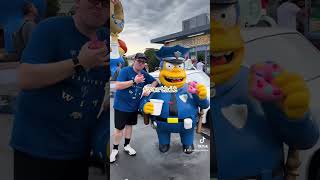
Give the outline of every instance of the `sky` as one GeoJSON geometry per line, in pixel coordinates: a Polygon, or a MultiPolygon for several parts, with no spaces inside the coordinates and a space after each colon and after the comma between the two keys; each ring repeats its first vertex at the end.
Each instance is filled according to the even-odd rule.
{"type": "Polygon", "coordinates": [[[162,44],[155,44],[150,42],[152,39],[177,32],[182,31],[182,21],[198,15],[204,13],[209,13],[210,8],[209,4],[211,0],[121,0],[124,9],[125,21],[124,30],[119,34],[119,38],[125,42],[128,48],[127,56],[132,55],[138,52],[143,52],[147,48],[160,48],[162,44]]]}

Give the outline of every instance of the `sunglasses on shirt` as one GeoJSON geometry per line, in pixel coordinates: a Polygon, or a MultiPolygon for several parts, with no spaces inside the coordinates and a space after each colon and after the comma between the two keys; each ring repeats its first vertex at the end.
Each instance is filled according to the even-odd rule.
{"type": "Polygon", "coordinates": [[[108,8],[109,6],[109,1],[105,0],[89,0],[87,1],[96,6],[96,4],[97,6],[100,2],[101,4],[104,8],[108,8]]]}

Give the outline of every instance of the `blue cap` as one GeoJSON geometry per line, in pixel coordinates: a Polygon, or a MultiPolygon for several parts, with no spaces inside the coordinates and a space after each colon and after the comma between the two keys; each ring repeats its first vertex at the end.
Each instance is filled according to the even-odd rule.
{"type": "Polygon", "coordinates": [[[174,45],[176,46],[164,46],[160,48],[160,50],[155,52],[156,56],[161,60],[159,61],[164,61],[177,64],[182,63],[185,61],[185,58],[184,58],[186,54],[189,50],[190,49],[179,45],[174,45]]]}

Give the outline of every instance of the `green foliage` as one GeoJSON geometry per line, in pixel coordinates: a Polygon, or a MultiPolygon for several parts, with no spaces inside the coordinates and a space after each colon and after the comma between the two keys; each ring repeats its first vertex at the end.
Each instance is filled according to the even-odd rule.
{"type": "Polygon", "coordinates": [[[156,58],[155,51],[159,50],[157,49],[150,48],[148,49],[144,52],[145,56],[150,60],[148,62],[149,72],[151,72],[155,71],[158,66],[159,68],[160,61],[156,58]]]}
{"type": "Polygon", "coordinates": [[[205,54],[203,53],[199,53],[198,52],[197,57],[198,62],[206,60],[205,59],[205,54]]]}
{"type": "Polygon", "coordinates": [[[47,0],[47,4],[46,15],[47,18],[50,17],[56,16],[60,9],[60,5],[59,0],[47,0]]]}

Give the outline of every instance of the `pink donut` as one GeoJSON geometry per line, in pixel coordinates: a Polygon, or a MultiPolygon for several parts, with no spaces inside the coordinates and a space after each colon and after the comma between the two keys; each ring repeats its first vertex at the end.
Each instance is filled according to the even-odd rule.
{"type": "Polygon", "coordinates": [[[198,83],[194,81],[193,82],[189,82],[188,85],[189,85],[188,88],[188,92],[192,93],[193,94],[197,94],[198,92],[197,93],[197,88],[196,87],[198,83]]]}
{"type": "Polygon", "coordinates": [[[250,90],[249,90],[251,95],[261,101],[267,102],[270,101],[276,101],[282,99],[283,95],[282,91],[273,83],[274,78],[278,76],[283,70],[279,65],[273,62],[268,61],[261,64],[256,64],[252,66],[251,65],[250,72],[251,77],[250,86],[250,90]]]}

